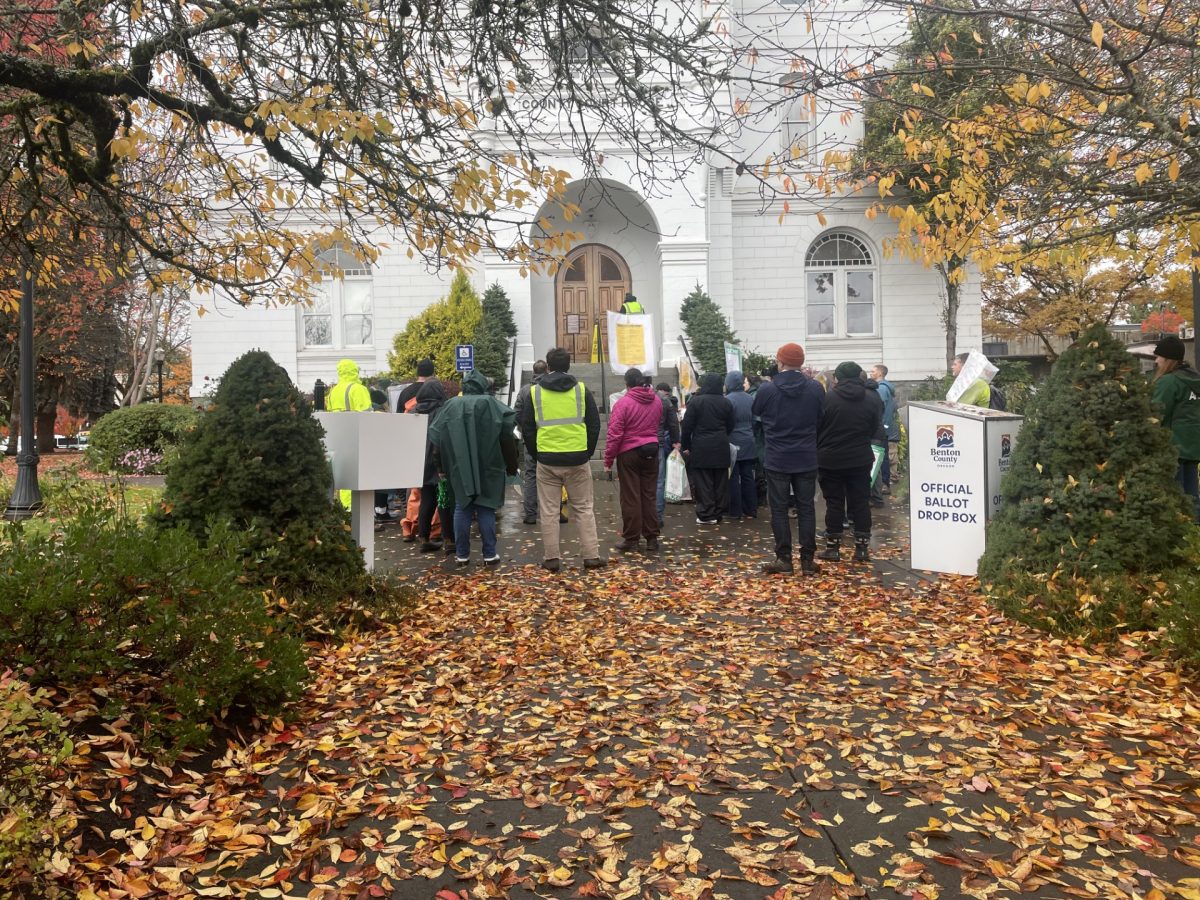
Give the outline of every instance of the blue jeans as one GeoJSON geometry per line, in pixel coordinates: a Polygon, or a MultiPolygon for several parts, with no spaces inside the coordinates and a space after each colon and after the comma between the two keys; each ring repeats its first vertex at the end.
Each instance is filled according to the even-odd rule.
{"type": "Polygon", "coordinates": [[[1197,461],[1180,460],[1177,471],[1176,480],[1192,502],[1193,518],[1200,523],[1200,478],[1198,478],[1197,461]]]}
{"type": "Polygon", "coordinates": [[[802,557],[813,557],[816,547],[815,491],[818,472],[784,473],[767,469],[767,476],[772,530],[775,541],[776,557],[790,564],[792,556],[792,537],[788,513],[789,497],[794,493],[798,519],[799,545],[802,557]]]}
{"type": "Polygon", "coordinates": [[[664,520],[665,510],[665,493],[666,461],[672,449],[670,445],[660,445],[659,454],[659,463],[657,483],[656,504],[656,508],[658,520],[661,526],[664,520]]]}
{"type": "Polygon", "coordinates": [[[470,555],[470,536],[472,519],[477,517],[482,541],[483,558],[488,559],[497,557],[496,510],[476,504],[469,504],[465,507],[456,504],[454,515],[454,535],[457,559],[466,560],[470,555]]]}
{"type": "Polygon", "coordinates": [[[732,470],[729,489],[729,502],[728,506],[730,514],[735,519],[743,516],[756,517],[758,507],[757,488],[755,478],[756,459],[743,460],[739,458],[732,470]]]}

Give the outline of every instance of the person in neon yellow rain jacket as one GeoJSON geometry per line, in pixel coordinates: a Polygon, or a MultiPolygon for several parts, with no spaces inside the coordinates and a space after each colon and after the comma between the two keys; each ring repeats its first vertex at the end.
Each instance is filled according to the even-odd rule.
{"type": "MultiPolygon", "coordinates": [[[[337,363],[338,381],[327,390],[325,406],[327,411],[370,411],[372,407],[369,389],[361,382],[358,365],[352,360],[344,358],[337,363]]],[[[350,509],[352,492],[348,490],[340,490],[339,495],[341,503],[346,509],[350,509]]]]}

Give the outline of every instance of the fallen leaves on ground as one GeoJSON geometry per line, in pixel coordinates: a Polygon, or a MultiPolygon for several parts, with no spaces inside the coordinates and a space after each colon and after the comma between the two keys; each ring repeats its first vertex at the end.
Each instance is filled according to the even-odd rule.
{"type": "Polygon", "coordinates": [[[969,579],[945,579],[922,591],[882,585],[864,566],[830,565],[818,579],[762,578],[737,551],[648,567],[629,560],[592,576],[516,566],[459,577],[429,576],[426,596],[405,626],[318,650],[312,661],[316,682],[292,722],[279,721],[204,767],[155,765],[119,726],[80,745],[72,761],[76,801],[95,821],[100,812],[121,824],[108,834],[90,833],[57,863],[79,897],[211,896],[484,898],[531,892],[547,897],[879,897],[1200,897],[1197,732],[1200,710],[1192,685],[1129,641],[1107,655],[1028,630],[989,610],[969,579]]]}

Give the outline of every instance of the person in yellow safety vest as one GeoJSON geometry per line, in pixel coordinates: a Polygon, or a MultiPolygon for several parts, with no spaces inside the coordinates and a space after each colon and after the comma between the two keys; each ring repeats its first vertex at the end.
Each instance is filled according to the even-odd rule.
{"type": "Polygon", "coordinates": [[[632,293],[626,293],[625,297],[620,309],[620,314],[644,314],[645,310],[643,306],[632,293]]]}
{"type": "Polygon", "coordinates": [[[531,389],[529,401],[523,405],[519,425],[526,449],[535,458],[539,515],[544,551],[543,568],[557,572],[561,566],[559,508],[562,492],[565,487],[572,516],[578,527],[585,569],[599,568],[606,563],[600,558],[597,530],[593,508],[593,480],[590,463],[599,439],[600,419],[595,400],[585,386],[568,373],[571,357],[565,349],[556,347],[545,355],[548,371],[531,389]]]}
{"type": "MultiPolygon", "coordinates": [[[[370,411],[372,407],[370,391],[361,381],[357,364],[351,359],[341,359],[337,365],[338,381],[326,391],[326,411],[370,411]]],[[[350,509],[352,493],[350,490],[340,490],[339,495],[341,503],[346,509],[350,509]]]]}

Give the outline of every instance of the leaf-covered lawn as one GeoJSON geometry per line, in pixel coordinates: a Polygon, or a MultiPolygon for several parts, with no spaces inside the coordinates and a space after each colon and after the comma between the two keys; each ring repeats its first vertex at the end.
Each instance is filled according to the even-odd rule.
{"type": "Polygon", "coordinates": [[[817,580],[759,578],[747,558],[725,557],[670,566],[624,562],[594,576],[548,574],[529,566],[434,579],[407,628],[326,650],[313,660],[316,682],[298,715],[205,768],[155,766],[120,732],[89,742],[75,759],[76,796],[97,815],[83,845],[68,860],[79,896],[426,897],[829,897],[922,895],[928,897],[1200,897],[1199,706],[1191,684],[1129,643],[1108,657],[1009,623],[986,607],[967,580],[946,580],[920,594],[879,584],[865,567],[842,563],[817,580]]]}

